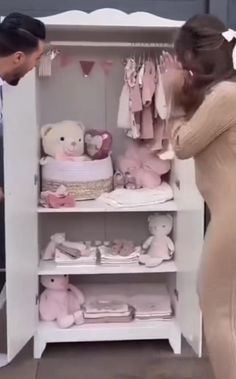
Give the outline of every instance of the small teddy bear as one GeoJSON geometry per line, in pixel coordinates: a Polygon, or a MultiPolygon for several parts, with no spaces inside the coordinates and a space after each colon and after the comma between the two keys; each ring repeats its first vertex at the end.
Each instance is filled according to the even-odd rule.
{"type": "Polygon", "coordinates": [[[45,164],[49,157],[53,158],[57,160],[68,161],[80,161],[87,160],[91,159],[84,154],[84,135],[85,129],[84,125],[80,122],[72,121],[62,121],[57,123],[45,125],[41,128],[41,132],[42,144],[45,155],[46,153],[46,158],[41,159],[41,164],[45,164]]]}
{"type": "Polygon", "coordinates": [[[152,235],[144,242],[143,246],[144,253],[140,257],[139,262],[149,267],[155,267],[159,265],[166,260],[170,260],[173,256],[175,248],[173,242],[168,236],[172,230],[173,224],[173,219],[171,215],[164,215],[154,214],[148,217],[149,230],[152,235]]]}
{"type": "Polygon", "coordinates": [[[45,288],[45,289],[40,296],[39,309],[40,317],[42,321],[57,321],[58,326],[61,328],[68,328],[75,324],[80,325],[84,323],[83,313],[81,308],[84,303],[85,299],[83,294],[78,288],[71,284],[69,284],[69,277],[66,275],[59,275],[55,276],[41,276],[41,283],[45,288]]]}

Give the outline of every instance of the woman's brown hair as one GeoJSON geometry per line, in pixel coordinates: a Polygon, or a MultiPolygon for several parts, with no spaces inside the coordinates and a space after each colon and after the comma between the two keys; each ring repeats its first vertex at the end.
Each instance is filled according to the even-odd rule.
{"type": "Polygon", "coordinates": [[[184,107],[187,112],[192,112],[196,110],[202,102],[208,89],[214,85],[224,80],[235,80],[236,72],[233,67],[232,53],[236,42],[235,38],[229,43],[221,34],[227,30],[224,24],[217,18],[211,15],[196,15],[185,23],[180,30],[175,41],[175,51],[178,59],[187,73],[193,73],[187,75],[183,90],[178,97],[177,102],[184,107]]]}

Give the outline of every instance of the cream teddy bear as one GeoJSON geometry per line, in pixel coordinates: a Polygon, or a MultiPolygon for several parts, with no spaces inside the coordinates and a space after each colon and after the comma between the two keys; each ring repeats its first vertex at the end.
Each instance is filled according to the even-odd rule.
{"type": "Polygon", "coordinates": [[[58,160],[69,161],[80,161],[87,160],[91,159],[84,154],[84,135],[85,129],[84,125],[80,122],[70,121],[62,121],[57,123],[44,125],[41,129],[41,134],[43,150],[47,157],[40,160],[41,164],[47,163],[48,156],[58,160]]]}
{"type": "Polygon", "coordinates": [[[154,214],[148,217],[149,230],[152,235],[144,242],[143,247],[144,253],[140,257],[139,262],[146,265],[148,267],[155,267],[159,265],[166,260],[170,260],[173,256],[175,248],[173,242],[168,236],[172,230],[173,224],[173,219],[171,215],[164,215],[154,214]]]}

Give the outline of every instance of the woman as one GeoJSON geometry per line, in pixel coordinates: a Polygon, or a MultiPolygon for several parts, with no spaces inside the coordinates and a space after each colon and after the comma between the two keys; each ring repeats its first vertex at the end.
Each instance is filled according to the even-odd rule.
{"type": "Polygon", "coordinates": [[[193,17],[181,28],[175,46],[178,64],[164,55],[164,68],[175,92],[175,100],[186,110],[186,120],[174,125],[171,132],[173,146],[177,156],[181,159],[195,158],[196,183],[210,210],[211,219],[204,246],[199,278],[199,290],[201,307],[203,312],[205,333],[210,357],[217,379],[236,379],[236,373],[236,80],[234,52],[236,40],[230,31],[223,35],[227,30],[223,23],[213,16],[206,15],[193,17]]]}

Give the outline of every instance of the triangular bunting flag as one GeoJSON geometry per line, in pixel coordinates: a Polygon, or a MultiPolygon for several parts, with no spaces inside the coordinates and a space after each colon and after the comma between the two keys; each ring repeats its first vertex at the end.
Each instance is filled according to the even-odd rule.
{"type": "Polygon", "coordinates": [[[79,60],[80,64],[84,77],[88,77],[90,74],[95,63],[94,61],[87,61],[79,60]]]}

